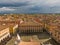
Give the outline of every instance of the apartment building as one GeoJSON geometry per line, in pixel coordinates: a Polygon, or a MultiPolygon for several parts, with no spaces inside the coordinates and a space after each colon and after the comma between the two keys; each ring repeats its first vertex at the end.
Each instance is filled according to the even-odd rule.
{"type": "Polygon", "coordinates": [[[0,44],[3,45],[11,38],[10,36],[9,27],[4,24],[2,25],[0,25],[0,44]]]}

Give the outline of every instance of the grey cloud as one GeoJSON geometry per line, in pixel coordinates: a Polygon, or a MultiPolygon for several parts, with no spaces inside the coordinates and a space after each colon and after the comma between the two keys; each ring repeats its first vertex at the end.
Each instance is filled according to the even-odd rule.
{"type": "MultiPolygon", "coordinates": [[[[1,12],[0,13],[60,13],[60,5],[59,4],[60,4],[60,0],[4,0],[4,1],[0,0],[0,6],[2,8],[2,7],[8,7],[8,9],[10,9],[14,11],[10,11],[5,8],[6,10],[3,11],[1,12]],[[6,11],[7,10],[7,12],[6,11]],[[14,10],[13,10],[14,9],[14,10]]],[[[1,9],[0,9],[1,10],[1,9]]]]}

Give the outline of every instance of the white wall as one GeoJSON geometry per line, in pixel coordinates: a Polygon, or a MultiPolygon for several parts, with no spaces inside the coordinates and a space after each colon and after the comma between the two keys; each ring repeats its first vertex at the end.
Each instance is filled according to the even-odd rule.
{"type": "Polygon", "coordinates": [[[4,39],[8,36],[10,35],[9,30],[9,28],[7,28],[0,31],[0,41],[4,39]]]}

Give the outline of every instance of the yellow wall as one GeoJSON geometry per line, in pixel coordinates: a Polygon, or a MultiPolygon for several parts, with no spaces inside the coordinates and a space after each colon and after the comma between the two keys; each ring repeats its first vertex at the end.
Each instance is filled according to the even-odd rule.
{"type": "Polygon", "coordinates": [[[13,34],[13,27],[9,27],[10,34],[13,34]]]}
{"type": "Polygon", "coordinates": [[[14,25],[16,26],[10,26],[9,28],[10,34],[15,34],[17,30],[18,26],[14,25]]]}

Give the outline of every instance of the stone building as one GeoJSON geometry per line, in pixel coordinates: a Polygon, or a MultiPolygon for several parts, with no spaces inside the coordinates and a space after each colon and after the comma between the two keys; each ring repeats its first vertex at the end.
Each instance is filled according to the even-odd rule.
{"type": "Polygon", "coordinates": [[[19,31],[21,32],[25,32],[23,33],[27,32],[25,33],[36,32],[43,32],[43,28],[42,24],[37,23],[33,22],[31,22],[27,21],[29,22],[24,22],[18,25],[19,31]]]}

